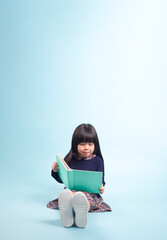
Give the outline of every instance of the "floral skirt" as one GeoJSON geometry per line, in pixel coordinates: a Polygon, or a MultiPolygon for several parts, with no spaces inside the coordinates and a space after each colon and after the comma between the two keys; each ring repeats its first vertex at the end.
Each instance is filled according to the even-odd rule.
{"type": "MultiPolygon", "coordinates": [[[[97,195],[93,193],[84,192],[83,190],[83,192],[87,198],[90,203],[90,208],[89,212],[103,212],[110,211],[110,212],[112,211],[109,205],[104,202],[103,203],[103,199],[100,195],[100,197],[97,197],[97,195]]],[[[48,208],[55,209],[59,209],[58,204],[58,198],[57,198],[54,200],[50,201],[47,205],[48,208]]]]}

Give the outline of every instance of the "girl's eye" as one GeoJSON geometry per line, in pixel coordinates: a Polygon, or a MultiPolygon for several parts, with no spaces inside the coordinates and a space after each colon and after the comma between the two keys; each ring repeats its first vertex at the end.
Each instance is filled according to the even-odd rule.
{"type": "MultiPolygon", "coordinates": [[[[86,143],[81,143],[79,144],[82,146],[84,146],[86,143]]],[[[94,144],[92,143],[87,143],[88,144],[90,145],[88,146],[92,146],[94,144]]]]}

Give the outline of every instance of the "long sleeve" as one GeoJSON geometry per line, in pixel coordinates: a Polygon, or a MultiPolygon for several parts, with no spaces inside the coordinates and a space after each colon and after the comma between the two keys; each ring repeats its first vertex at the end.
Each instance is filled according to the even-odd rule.
{"type": "Polygon", "coordinates": [[[106,182],[105,184],[104,175],[104,166],[103,162],[101,158],[96,159],[98,160],[97,163],[97,167],[96,171],[103,172],[103,179],[102,177],[103,186],[105,186],[106,182]]]}
{"type": "Polygon", "coordinates": [[[61,179],[58,174],[58,172],[54,172],[52,169],[51,174],[51,175],[57,182],[62,183],[63,183],[61,179]]]}

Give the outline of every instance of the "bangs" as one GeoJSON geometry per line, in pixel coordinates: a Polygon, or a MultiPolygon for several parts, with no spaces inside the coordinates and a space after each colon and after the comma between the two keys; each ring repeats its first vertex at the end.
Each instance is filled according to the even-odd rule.
{"type": "Polygon", "coordinates": [[[83,143],[95,143],[95,142],[94,138],[88,137],[90,136],[86,137],[87,136],[83,137],[85,136],[82,137],[78,139],[77,138],[77,142],[78,144],[83,143]]]}
{"type": "Polygon", "coordinates": [[[84,143],[95,143],[95,136],[93,132],[81,131],[78,135],[76,141],[77,144],[84,143]]]}

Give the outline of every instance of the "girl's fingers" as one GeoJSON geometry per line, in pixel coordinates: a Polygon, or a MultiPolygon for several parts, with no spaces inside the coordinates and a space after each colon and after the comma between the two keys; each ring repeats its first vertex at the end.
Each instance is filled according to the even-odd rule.
{"type": "Polygon", "coordinates": [[[102,188],[99,188],[100,193],[103,194],[104,192],[104,187],[100,187],[102,188]]]}
{"type": "Polygon", "coordinates": [[[52,165],[53,168],[58,166],[57,162],[54,162],[52,165]]]}
{"type": "Polygon", "coordinates": [[[54,162],[52,165],[52,167],[53,171],[58,172],[59,168],[57,162],[54,162]]]}

